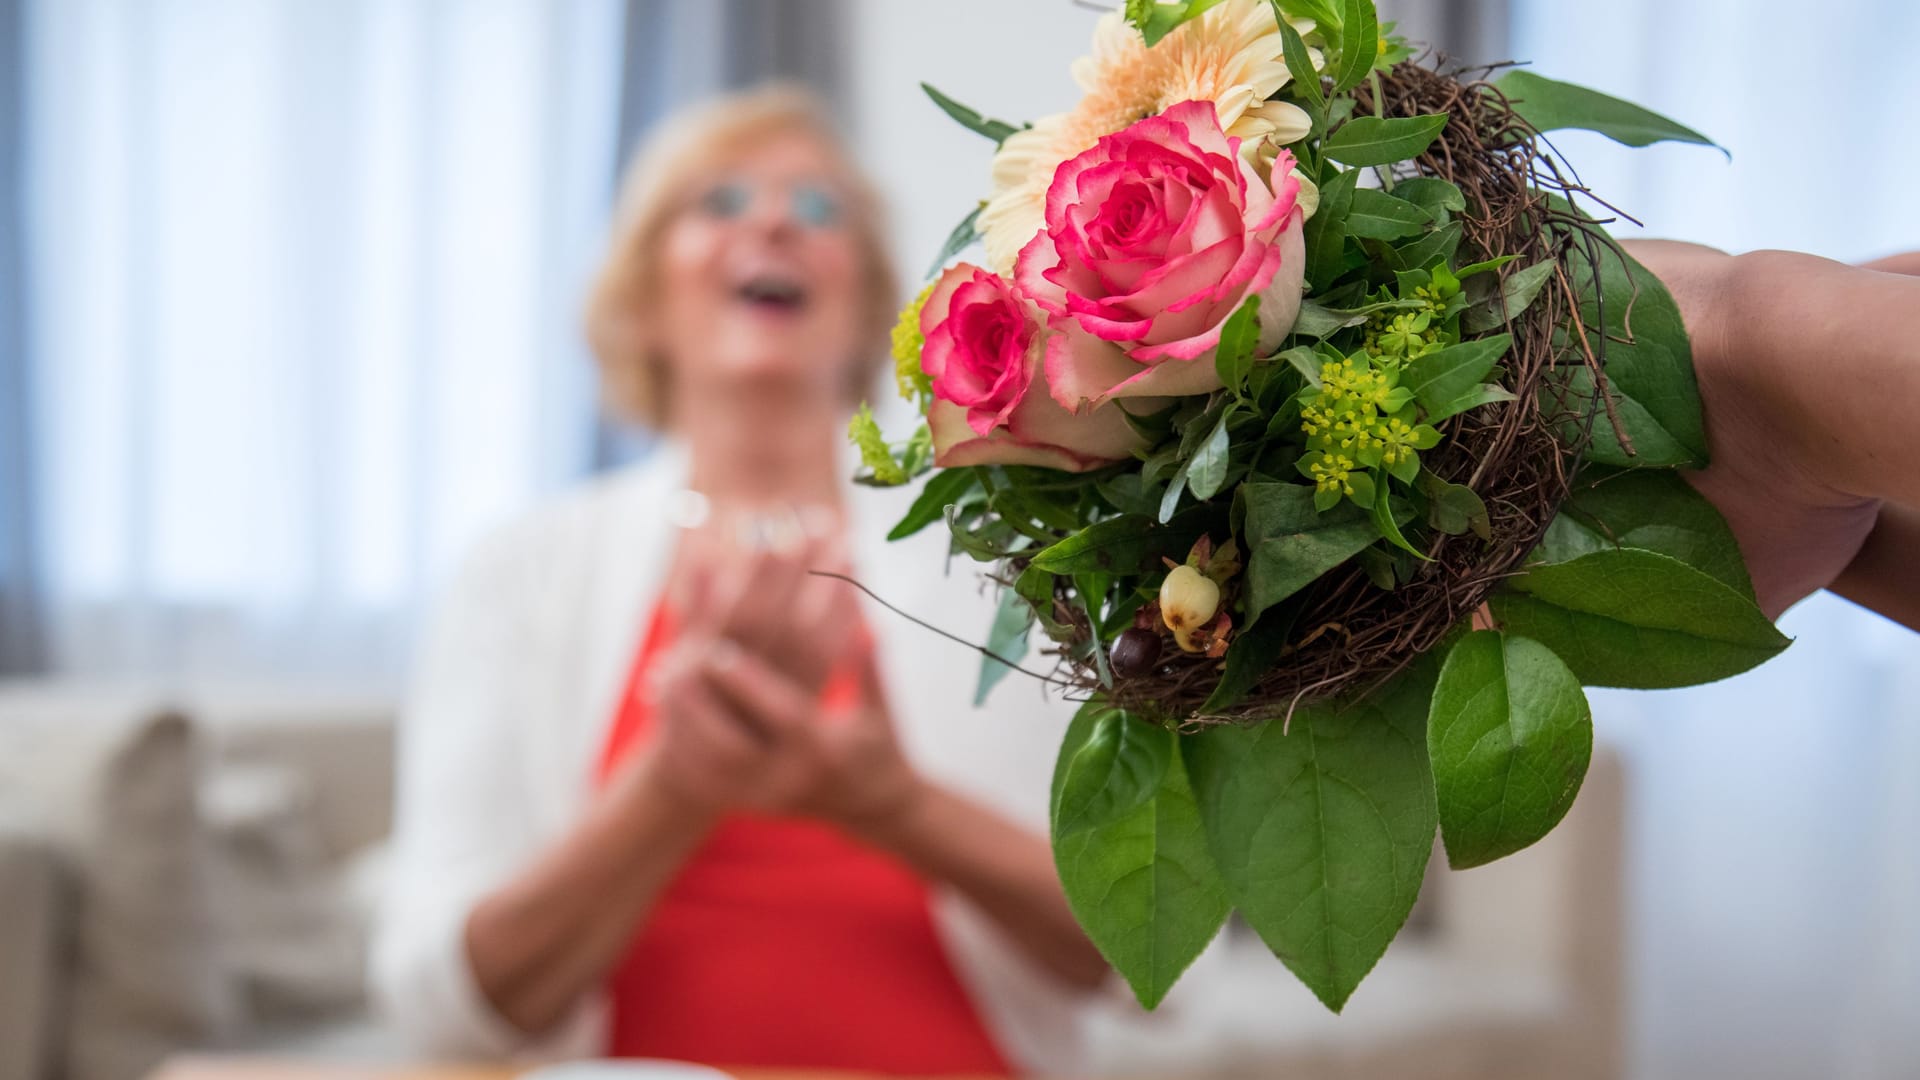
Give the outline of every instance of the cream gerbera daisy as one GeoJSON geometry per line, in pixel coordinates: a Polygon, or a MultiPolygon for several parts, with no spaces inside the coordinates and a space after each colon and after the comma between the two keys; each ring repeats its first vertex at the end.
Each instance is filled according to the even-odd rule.
{"type": "MultiPolygon", "coordinates": [[[[1266,100],[1290,81],[1281,37],[1269,0],[1226,0],[1171,33],[1150,50],[1119,10],[1102,16],[1097,24],[1091,54],[1076,61],[1071,71],[1086,95],[1073,111],[1046,117],[1006,139],[993,162],[993,192],[980,220],[989,263],[1003,275],[1011,275],[1017,253],[1043,227],[1045,194],[1058,164],[1092,147],[1099,139],[1185,100],[1213,100],[1226,133],[1245,140],[1243,151],[1254,161],[1262,144],[1276,148],[1306,137],[1311,123],[1305,112],[1288,103],[1266,100]]],[[[1314,28],[1312,21],[1295,21],[1292,25],[1304,35],[1314,28]]],[[[1318,67],[1322,61],[1316,50],[1311,60],[1318,67]]]]}

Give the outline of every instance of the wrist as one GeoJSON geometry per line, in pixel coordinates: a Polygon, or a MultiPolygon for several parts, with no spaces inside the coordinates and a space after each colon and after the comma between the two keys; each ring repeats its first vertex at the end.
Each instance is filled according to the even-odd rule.
{"type": "Polygon", "coordinates": [[[689,847],[694,845],[712,829],[725,809],[676,784],[656,755],[644,752],[620,772],[608,795],[615,814],[626,823],[640,827],[631,830],[635,836],[662,835],[688,838],[689,847]]]}
{"type": "Polygon", "coordinates": [[[886,800],[862,808],[857,812],[843,816],[840,826],[859,840],[910,861],[927,831],[926,823],[941,793],[937,788],[916,773],[910,773],[895,794],[886,800]]]}

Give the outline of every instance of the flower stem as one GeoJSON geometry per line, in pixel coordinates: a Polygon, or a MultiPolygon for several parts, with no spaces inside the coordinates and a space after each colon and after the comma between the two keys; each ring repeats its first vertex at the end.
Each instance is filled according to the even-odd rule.
{"type": "MultiPolygon", "coordinates": [[[[1382,87],[1378,69],[1369,72],[1369,78],[1375,118],[1384,119],[1384,107],[1382,87]]],[[[1393,190],[1394,184],[1390,166],[1379,166],[1375,170],[1382,183],[1383,190],[1389,193],[1393,190]]]]}

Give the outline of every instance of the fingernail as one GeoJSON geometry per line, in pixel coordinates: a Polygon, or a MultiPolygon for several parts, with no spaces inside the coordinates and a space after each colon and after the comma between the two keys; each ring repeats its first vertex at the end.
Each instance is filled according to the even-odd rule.
{"type": "Polygon", "coordinates": [[[725,672],[736,666],[740,659],[740,648],[728,638],[718,638],[712,644],[708,653],[708,662],[711,669],[719,674],[725,672]]]}

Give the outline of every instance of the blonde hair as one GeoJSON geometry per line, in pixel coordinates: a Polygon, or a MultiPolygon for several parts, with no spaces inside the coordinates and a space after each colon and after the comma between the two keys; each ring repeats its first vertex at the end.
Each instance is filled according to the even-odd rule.
{"type": "Polygon", "coordinates": [[[778,134],[800,133],[816,140],[836,163],[850,200],[847,219],[864,265],[858,359],[849,393],[850,404],[869,390],[887,356],[889,335],[898,305],[898,286],[885,239],[879,198],[857,165],[820,101],[813,94],[792,85],[774,84],[728,95],[683,110],[659,125],[633,157],[625,173],[609,249],[590,294],[586,312],[586,334],[601,367],[603,400],[614,412],[658,430],[666,430],[672,414],[669,369],[650,327],[659,293],[658,261],[661,239],[695,181],[717,163],[736,156],[778,134]]]}

